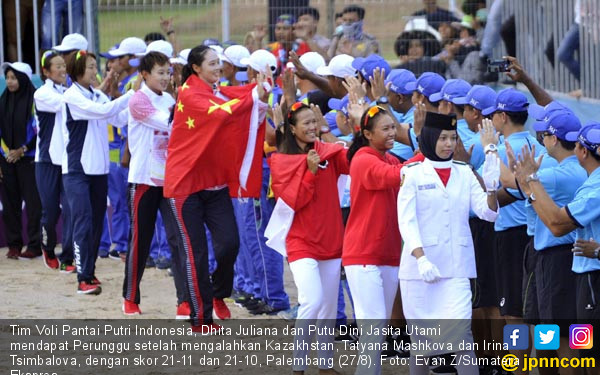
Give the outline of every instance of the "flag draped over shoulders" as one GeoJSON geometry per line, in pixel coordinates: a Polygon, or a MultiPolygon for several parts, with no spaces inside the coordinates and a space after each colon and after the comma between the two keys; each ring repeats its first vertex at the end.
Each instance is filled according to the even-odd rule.
{"type": "Polygon", "coordinates": [[[231,197],[259,197],[262,174],[262,150],[265,129],[264,114],[259,113],[260,101],[254,85],[218,88],[226,99],[217,96],[213,93],[213,88],[193,74],[181,87],[175,107],[172,131],[168,146],[164,191],[165,197],[182,197],[209,188],[222,185],[229,185],[231,197]]]}
{"type": "MultiPolygon", "coordinates": [[[[297,199],[303,183],[310,172],[307,163],[307,154],[290,154],[274,153],[270,159],[270,163],[272,178],[272,189],[276,197],[283,199],[292,209],[297,210],[297,199]]],[[[322,161],[330,159],[340,152],[344,151],[344,147],[338,144],[315,142],[314,147],[322,161]]]]}

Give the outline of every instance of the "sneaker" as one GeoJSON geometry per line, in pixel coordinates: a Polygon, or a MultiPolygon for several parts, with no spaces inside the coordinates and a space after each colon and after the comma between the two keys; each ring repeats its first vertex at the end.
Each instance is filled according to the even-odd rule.
{"type": "Polygon", "coordinates": [[[222,326],[215,323],[211,323],[209,324],[205,324],[192,326],[192,332],[198,333],[202,335],[216,335],[223,334],[224,330],[222,326]]]}
{"type": "Polygon", "coordinates": [[[114,250],[114,249],[109,252],[108,256],[110,259],[119,260],[123,261],[124,263],[126,260],[126,252],[119,252],[118,250],[114,250]]]}
{"type": "Polygon", "coordinates": [[[184,301],[177,306],[176,319],[177,320],[188,320],[190,319],[191,311],[189,303],[186,301],[184,301]]]}
{"type": "Polygon", "coordinates": [[[99,249],[98,252],[98,256],[101,258],[108,258],[109,256],[109,250],[105,249],[99,249]]]}
{"type": "Polygon", "coordinates": [[[252,315],[274,315],[283,310],[283,309],[279,308],[275,308],[263,302],[258,308],[253,310],[249,311],[252,315]]]}
{"type": "Polygon", "coordinates": [[[42,253],[45,266],[50,269],[58,269],[59,267],[59,262],[55,255],[50,253],[51,252],[45,251],[43,249],[42,253]]]}
{"type": "Polygon", "coordinates": [[[80,282],[79,283],[77,293],[80,294],[86,294],[97,295],[101,293],[101,287],[90,282],[82,281],[80,282]]]}
{"type": "Polygon", "coordinates": [[[153,257],[148,257],[145,267],[148,268],[152,268],[156,267],[156,263],[153,257]]]}
{"type": "Polygon", "coordinates": [[[166,258],[167,257],[159,257],[156,261],[156,267],[159,269],[163,270],[167,269],[171,267],[171,260],[166,258]]]}
{"type": "Polygon", "coordinates": [[[16,247],[9,247],[9,251],[7,253],[7,258],[12,259],[19,259],[20,253],[21,255],[22,248],[16,247]]]}
{"type": "Polygon", "coordinates": [[[18,259],[23,260],[31,260],[39,257],[43,254],[42,253],[41,251],[35,251],[31,249],[27,249],[25,252],[21,253],[18,259]]]}
{"type": "Polygon", "coordinates": [[[231,313],[229,309],[223,299],[213,298],[213,311],[217,318],[223,320],[230,319],[231,317],[231,313]]]}
{"type": "Polygon", "coordinates": [[[287,321],[296,321],[299,305],[300,304],[296,304],[289,309],[288,310],[278,311],[277,316],[287,321]]]}
{"type": "Polygon", "coordinates": [[[75,266],[64,263],[61,263],[60,266],[60,273],[68,274],[73,273],[75,272],[76,268],[75,266]]]}
{"type": "Polygon", "coordinates": [[[94,276],[91,282],[92,284],[97,285],[101,285],[102,283],[94,276]]]}
{"type": "Polygon", "coordinates": [[[122,310],[125,315],[138,315],[142,314],[140,308],[139,310],[139,305],[126,299],[123,300],[122,310]]]}
{"type": "Polygon", "coordinates": [[[337,343],[343,343],[345,342],[354,343],[358,342],[359,337],[360,336],[354,333],[357,332],[357,327],[356,323],[350,323],[352,324],[348,325],[346,330],[343,331],[346,333],[338,335],[334,338],[334,342],[337,343]]]}
{"type": "Polygon", "coordinates": [[[235,292],[232,296],[236,305],[240,307],[244,307],[251,301],[249,300],[253,300],[253,296],[251,294],[241,291],[236,293],[235,292]]]}
{"type": "Polygon", "coordinates": [[[167,274],[171,277],[175,276],[174,275],[172,268],[173,267],[171,267],[167,269],[167,274]]]}
{"type": "Polygon", "coordinates": [[[263,300],[252,297],[242,303],[242,306],[247,309],[250,310],[256,309],[259,304],[263,302],[261,301],[263,300]]]}

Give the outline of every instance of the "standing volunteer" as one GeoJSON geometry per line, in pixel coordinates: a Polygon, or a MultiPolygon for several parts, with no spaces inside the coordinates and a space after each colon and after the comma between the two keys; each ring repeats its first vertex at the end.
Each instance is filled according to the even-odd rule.
{"type": "MultiPolygon", "coordinates": [[[[486,155],[483,174],[487,195],[469,166],[462,162],[453,161],[452,157],[458,140],[456,116],[427,112],[425,125],[420,134],[419,146],[426,159],[422,162],[409,165],[403,169],[402,187],[398,196],[398,222],[405,241],[400,266],[399,277],[404,313],[411,331],[417,327],[422,328],[432,324],[441,324],[440,336],[412,334],[411,339],[413,343],[447,342],[456,347],[462,342],[473,342],[470,323],[472,313],[470,279],[476,277],[475,257],[469,223],[470,209],[482,219],[493,222],[499,213],[496,192],[499,185],[500,161],[495,153],[486,155]]],[[[410,375],[428,375],[429,366],[417,362],[418,355],[432,356],[446,353],[444,349],[427,351],[411,350],[410,375]]],[[[470,365],[465,361],[476,358],[473,350],[451,351],[462,357],[457,366],[458,374],[478,374],[478,367],[470,365]]]]}

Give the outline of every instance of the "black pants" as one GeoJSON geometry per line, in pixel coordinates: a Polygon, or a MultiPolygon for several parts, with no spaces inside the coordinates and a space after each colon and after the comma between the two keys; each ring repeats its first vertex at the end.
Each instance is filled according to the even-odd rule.
{"type": "Polygon", "coordinates": [[[3,215],[8,245],[10,247],[23,248],[22,227],[22,202],[25,201],[27,217],[27,231],[28,241],[27,248],[37,252],[41,252],[40,234],[41,203],[36,185],[35,174],[35,164],[32,157],[25,157],[14,163],[8,163],[4,158],[0,158],[0,165],[3,177],[2,182],[3,192],[2,197],[3,211],[3,215]]]}
{"type": "Polygon", "coordinates": [[[168,200],[163,197],[163,188],[141,184],[129,184],[129,201],[130,215],[129,250],[127,254],[123,287],[123,297],[138,304],[140,303],[140,284],[150,250],[151,242],[154,234],[157,212],[160,210],[162,216],[168,243],[173,257],[173,265],[172,269],[177,293],[178,303],[186,301],[187,290],[182,265],[182,260],[177,250],[177,225],[170,209],[168,200]]]}
{"type": "Polygon", "coordinates": [[[239,235],[228,188],[213,191],[207,190],[201,191],[182,198],[169,198],[171,209],[177,221],[178,233],[178,248],[182,257],[185,257],[185,265],[186,279],[190,296],[191,316],[193,325],[206,324],[212,323],[212,298],[227,298],[231,293],[233,285],[233,268],[239,249],[239,235]],[[212,275],[209,275],[208,264],[208,250],[205,225],[209,228],[212,237],[217,267],[212,275]]]}
{"type": "Polygon", "coordinates": [[[71,217],[68,203],[67,203],[62,180],[62,167],[48,162],[37,162],[35,168],[35,172],[36,180],[42,207],[41,217],[42,249],[53,256],[57,242],[56,226],[61,212],[61,199],[63,203],[62,208],[63,225],[62,238],[62,252],[59,257],[60,263],[72,264],[73,260],[72,234],[71,227],[71,217]]]}

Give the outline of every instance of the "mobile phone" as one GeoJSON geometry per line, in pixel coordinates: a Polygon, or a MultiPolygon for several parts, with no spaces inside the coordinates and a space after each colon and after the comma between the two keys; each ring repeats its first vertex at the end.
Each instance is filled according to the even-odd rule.
{"type": "Polygon", "coordinates": [[[505,72],[509,71],[510,61],[506,59],[502,60],[488,60],[488,72],[496,73],[501,72],[505,72]]]}

